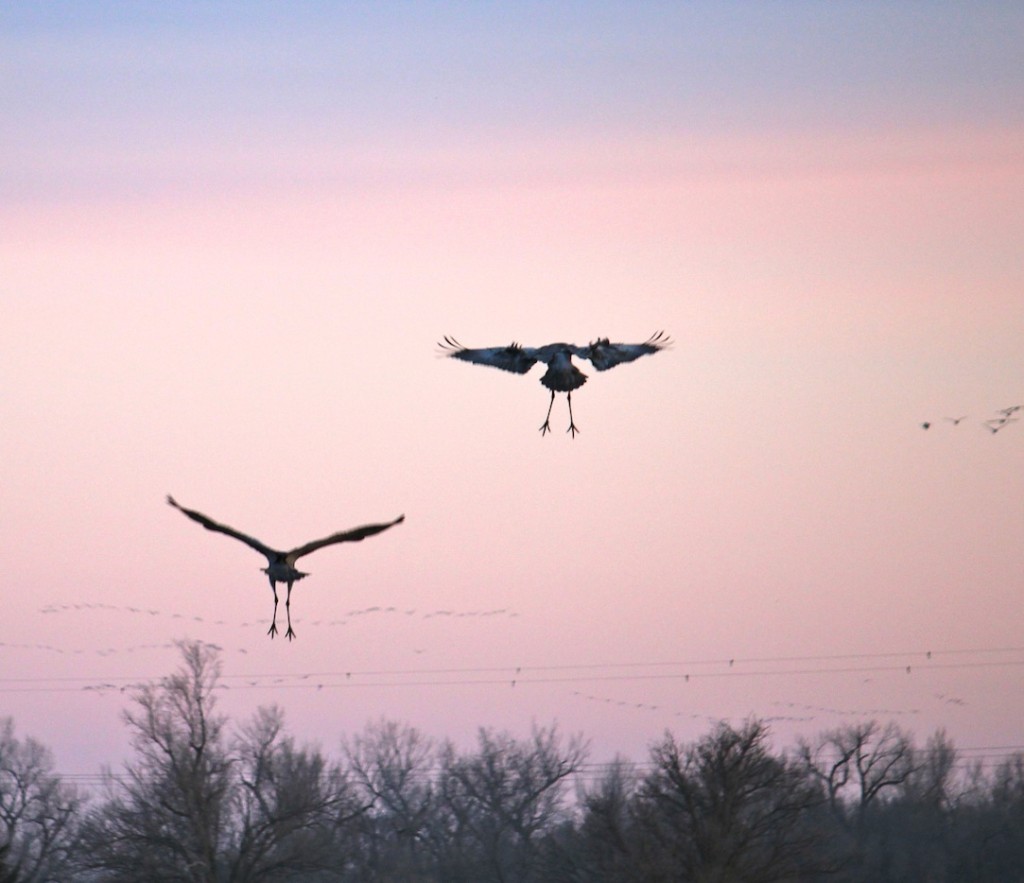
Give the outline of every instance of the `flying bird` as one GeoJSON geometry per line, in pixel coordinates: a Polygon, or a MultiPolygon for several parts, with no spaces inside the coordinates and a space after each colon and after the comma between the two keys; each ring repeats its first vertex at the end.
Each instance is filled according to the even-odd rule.
{"type": "Polygon", "coordinates": [[[367,525],[336,533],[322,539],[312,541],[287,551],[275,550],[256,539],[215,521],[197,511],[186,508],[177,503],[169,494],[166,501],[187,516],[209,530],[222,533],[241,541],[266,557],[269,565],[261,570],[267,574],[274,596],[274,613],[268,634],[273,638],[277,634],[276,617],[278,603],[277,582],[287,583],[286,610],[288,624],[285,636],[290,640],[296,637],[290,621],[290,599],[293,583],[309,575],[296,569],[295,564],[298,559],[326,546],[338,543],[360,541],[402,522],[405,515],[400,516],[391,522],[367,525]]]}
{"type": "Polygon", "coordinates": [[[641,344],[613,343],[607,338],[601,338],[584,347],[566,343],[552,343],[537,348],[523,347],[514,342],[510,346],[473,349],[465,347],[452,337],[446,336],[439,345],[445,355],[477,364],[487,365],[518,374],[525,374],[538,360],[548,366],[540,381],[551,393],[547,415],[540,429],[542,436],[550,431],[550,416],[556,392],[567,393],[570,422],[568,429],[573,438],[579,430],[573,419],[571,405],[571,392],[584,384],[588,376],[572,363],[573,356],[589,360],[597,371],[604,371],[623,363],[633,361],[642,356],[655,353],[670,345],[671,339],[662,332],[658,332],[641,344]]]}
{"type": "Polygon", "coordinates": [[[963,416],[954,418],[952,417],[946,417],[945,420],[952,423],[954,426],[959,425],[959,423],[963,421],[968,415],[963,416]]]}
{"type": "Polygon", "coordinates": [[[982,425],[993,434],[994,434],[1007,427],[1010,423],[1017,422],[1018,418],[1003,416],[1005,417],[995,418],[985,421],[982,425]]]}

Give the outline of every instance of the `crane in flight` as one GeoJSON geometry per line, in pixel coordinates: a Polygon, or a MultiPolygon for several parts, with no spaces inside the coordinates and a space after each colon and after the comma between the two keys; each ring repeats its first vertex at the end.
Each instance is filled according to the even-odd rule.
{"type": "Polygon", "coordinates": [[[291,641],[295,636],[290,620],[290,599],[293,583],[309,575],[296,569],[295,564],[298,559],[328,545],[357,541],[381,532],[404,521],[404,514],[390,522],[366,525],[349,530],[335,533],[322,539],[312,541],[287,551],[275,550],[256,539],[215,521],[197,511],[182,506],[169,494],[166,501],[187,516],[209,530],[222,533],[241,541],[266,557],[269,565],[261,570],[267,574],[274,596],[274,612],[268,633],[272,638],[277,634],[276,617],[278,603],[277,582],[287,583],[286,610],[288,622],[286,636],[291,641]]]}
{"type": "Polygon", "coordinates": [[[570,422],[567,432],[571,432],[573,439],[579,431],[573,420],[571,405],[571,392],[584,384],[588,376],[572,363],[573,356],[589,360],[597,371],[604,371],[623,363],[630,362],[642,356],[655,353],[670,345],[671,339],[662,332],[657,332],[646,341],[638,344],[613,343],[607,338],[601,338],[585,346],[563,343],[553,343],[534,348],[513,343],[509,346],[473,349],[465,347],[452,337],[446,336],[439,345],[444,355],[477,364],[487,365],[518,374],[524,374],[538,361],[545,363],[548,369],[539,380],[551,393],[547,415],[540,429],[542,436],[550,431],[550,416],[556,392],[567,393],[570,422]]]}

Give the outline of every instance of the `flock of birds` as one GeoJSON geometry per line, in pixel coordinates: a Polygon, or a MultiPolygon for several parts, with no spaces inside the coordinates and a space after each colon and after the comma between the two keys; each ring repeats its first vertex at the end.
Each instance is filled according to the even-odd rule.
{"type": "MultiPolygon", "coordinates": [[[[514,621],[520,619],[521,613],[508,607],[475,609],[409,608],[375,605],[337,613],[334,618],[306,620],[308,626],[321,630],[348,626],[359,620],[381,619],[415,618],[421,621],[500,619],[514,621]]],[[[184,612],[96,602],[66,604],[47,604],[37,610],[42,615],[81,614],[99,611],[139,617],[158,617],[171,621],[193,622],[226,630],[245,629],[256,626],[256,622],[215,619],[184,612]]],[[[57,645],[40,642],[24,642],[0,640],[0,648],[34,650],[62,656],[83,656],[112,657],[155,649],[173,649],[177,644],[173,641],[144,642],[111,646],[70,647],[66,644],[57,645]]],[[[411,653],[418,656],[428,652],[426,648],[412,647],[411,653]]],[[[249,651],[243,646],[231,648],[244,656],[249,651]]],[[[221,631],[227,641],[231,641],[230,631],[221,631]]]]}
{"type": "MultiPolygon", "coordinates": [[[[513,343],[509,346],[472,349],[464,347],[448,335],[439,345],[444,355],[477,364],[487,365],[523,375],[538,361],[548,366],[540,381],[552,393],[547,414],[540,429],[542,436],[551,430],[549,422],[556,392],[566,392],[569,409],[570,424],[567,430],[574,437],[579,431],[572,418],[571,392],[584,384],[588,376],[572,363],[572,357],[587,359],[600,372],[666,348],[672,341],[662,332],[658,332],[641,344],[612,343],[608,338],[601,338],[584,347],[565,343],[554,343],[534,348],[513,343]]],[[[239,540],[264,556],[269,564],[261,570],[267,574],[274,597],[272,622],[267,634],[273,639],[277,632],[276,618],[279,600],[276,584],[283,583],[287,586],[286,602],[287,638],[291,641],[295,636],[290,617],[290,597],[294,583],[309,575],[295,568],[298,559],[329,545],[359,541],[382,532],[404,521],[404,514],[389,522],[371,524],[332,534],[287,550],[276,549],[251,536],[212,519],[198,511],[181,505],[169,494],[166,502],[205,528],[239,540]]]]}
{"type": "MultiPolygon", "coordinates": [[[[788,709],[789,713],[779,714],[758,715],[758,719],[765,723],[788,722],[812,722],[822,715],[828,718],[839,717],[874,718],[884,717],[888,718],[922,714],[922,709],[874,708],[847,709],[793,702],[774,701],[770,704],[776,708],[788,709]]],[[[723,720],[722,715],[708,712],[695,712],[690,708],[684,709],[674,708],[669,705],[641,702],[635,700],[589,693],[573,690],[571,694],[581,700],[632,709],[661,712],[676,717],[697,720],[705,720],[712,725],[716,725],[723,720]]]]}
{"type": "MultiPolygon", "coordinates": [[[[1023,409],[1023,405],[1015,405],[995,411],[996,416],[983,421],[981,425],[992,434],[996,434],[1011,424],[1016,422],[1020,419],[1014,415],[1023,409]]],[[[957,426],[970,415],[964,415],[957,417],[945,417],[945,421],[957,426]]],[[[924,430],[930,429],[933,424],[930,420],[920,424],[924,430]]]]}

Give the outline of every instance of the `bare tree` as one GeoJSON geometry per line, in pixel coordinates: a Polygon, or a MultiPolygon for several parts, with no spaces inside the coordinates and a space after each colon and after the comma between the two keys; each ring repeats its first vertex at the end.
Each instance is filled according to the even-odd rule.
{"type": "Polygon", "coordinates": [[[339,764],[329,764],[319,752],[296,747],[293,738],[283,735],[283,713],[276,707],[258,709],[251,723],[244,727],[234,750],[238,786],[232,790],[233,862],[230,878],[236,880],[292,879],[295,873],[343,872],[347,844],[354,834],[348,824],[364,811],[339,764]]]}
{"type": "Polygon", "coordinates": [[[812,814],[822,799],[820,792],[795,765],[783,757],[772,757],[767,748],[768,731],[760,721],[750,721],[738,730],[723,723],[711,734],[690,747],[680,746],[669,733],[651,752],[654,770],[646,777],[637,806],[638,819],[661,848],[653,851],[648,880],[738,881],[765,882],[795,879],[799,874],[822,870],[829,862],[826,844],[812,814]]]}
{"type": "Polygon", "coordinates": [[[799,757],[805,769],[823,785],[836,818],[847,824],[852,817],[853,826],[862,827],[869,811],[890,793],[894,793],[916,773],[917,765],[912,738],[892,722],[883,727],[875,720],[823,732],[813,744],[801,738],[798,743],[799,757]]]}
{"type": "Polygon", "coordinates": [[[576,883],[629,883],[648,880],[642,854],[642,844],[638,841],[634,816],[634,805],[639,779],[634,766],[622,757],[618,757],[606,765],[600,778],[590,787],[580,787],[577,794],[578,816],[571,824],[565,824],[551,834],[546,864],[549,879],[576,883]]]}
{"type": "Polygon", "coordinates": [[[956,773],[957,751],[944,730],[937,730],[927,741],[923,749],[914,748],[911,774],[893,790],[893,798],[887,801],[874,827],[884,830],[884,836],[876,837],[877,844],[889,853],[868,870],[874,874],[877,868],[884,868],[891,879],[911,881],[936,881],[951,879],[949,872],[956,847],[953,831],[961,790],[956,773]]]}
{"type": "Polygon", "coordinates": [[[820,783],[825,790],[833,819],[838,823],[835,841],[846,857],[846,870],[853,880],[875,881],[908,879],[908,849],[898,843],[906,834],[909,806],[897,804],[915,777],[919,764],[912,738],[892,721],[883,727],[873,720],[825,731],[812,743],[800,738],[798,742],[798,756],[805,771],[820,783]]]}
{"type": "Polygon", "coordinates": [[[318,753],[296,749],[291,740],[283,736],[280,711],[262,709],[233,741],[225,734],[226,718],[216,713],[215,692],[221,667],[216,648],[196,642],[180,644],[184,665],[175,675],[137,689],[133,697],[135,708],[125,713],[136,755],[119,777],[107,772],[106,800],[89,815],[83,826],[82,867],[105,881],[179,881],[191,883],[236,883],[292,879],[294,874],[336,867],[335,834],[357,810],[339,768],[327,766],[318,753]]]}
{"type": "Polygon", "coordinates": [[[990,778],[988,799],[972,821],[969,832],[973,845],[971,858],[963,862],[958,870],[963,874],[962,879],[966,879],[968,871],[977,873],[977,878],[996,881],[1021,881],[1024,867],[1024,753],[1015,752],[997,765],[990,778]]]}
{"type": "Polygon", "coordinates": [[[433,841],[443,847],[438,855],[443,880],[526,881],[537,878],[540,866],[537,835],[555,825],[563,816],[565,779],[577,771],[587,755],[587,746],[580,737],[572,737],[564,748],[555,727],[534,729],[530,740],[517,740],[509,734],[480,729],[477,752],[459,753],[450,742],[442,747],[438,822],[433,841]]]}
{"type": "Polygon", "coordinates": [[[900,788],[903,800],[937,811],[945,811],[955,803],[958,797],[957,770],[958,752],[944,729],[940,729],[929,737],[923,750],[915,751],[911,772],[900,788]]]}
{"type": "Polygon", "coordinates": [[[77,813],[84,802],[74,787],[64,784],[53,771],[53,760],[49,750],[31,737],[21,741],[15,737],[12,718],[2,718],[0,722],[0,880],[8,877],[23,883],[41,883],[66,879],[68,859],[73,846],[77,813]]]}
{"type": "Polygon", "coordinates": [[[414,880],[431,879],[430,820],[435,807],[433,776],[435,748],[433,742],[413,727],[382,719],[366,726],[363,732],[344,744],[344,750],[351,775],[369,809],[363,818],[364,850],[366,854],[361,880],[414,880]]]}
{"type": "Polygon", "coordinates": [[[142,685],[133,696],[135,708],[124,713],[137,759],[127,765],[119,778],[106,772],[107,801],[90,815],[84,831],[91,846],[85,866],[104,871],[106,880],[218,881],[224,879],[222,858],[228,833],[226,822],[232,773],[224,736],[225,718],[213,712],[216,704],[213,695],[220,669],[216,651],[208,645],[193,643],[180,645],[184,663],[179,671],[156,684],[142,685]]]}

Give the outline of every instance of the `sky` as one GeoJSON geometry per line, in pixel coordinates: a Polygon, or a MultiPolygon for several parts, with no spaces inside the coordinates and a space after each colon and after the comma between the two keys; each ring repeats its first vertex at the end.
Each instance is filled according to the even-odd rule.
{"type": "Polygon", "coordinates": [[[224,669],[218,707],[240,724],[261,705],[280,704],[291,733],[330,752],[381,716],[469,746],[480,726],[526,735],[536,723],[589,737],[592,761],[642,757],[667,730],[689,742],[720,721],[768,720],[777,746],[865,719],[893,720],[921,741],[942,727],[968,757],[991,765],[1024,742],[1024,421],[990,432],[985,423],[1024,398],[1024,9],[1011,3],[229,3],[6,2],[0,9],[0,515],[5,553],[0,651],[0,713],[53,749],[57,770],[84,783],[131,755],[122,715],[135,685],[175,671],[182,638],[218,645],[224,669]],[[436,343],[448,334],[470,347],[643,340],[664,329],[672,348],[589,378],[573,398],[574,440],[563,395],[555,399],[550,436],[538,433],[549,400],[538,366],[523,377],[442,357],[436,343]],[[403,513],[406,522],[378,536],[311,554],[292,596],[295,642],[266,636],[273,603],[258,553],[189,521],[164,503],[166,496],[282,548],[403,513]]]}

